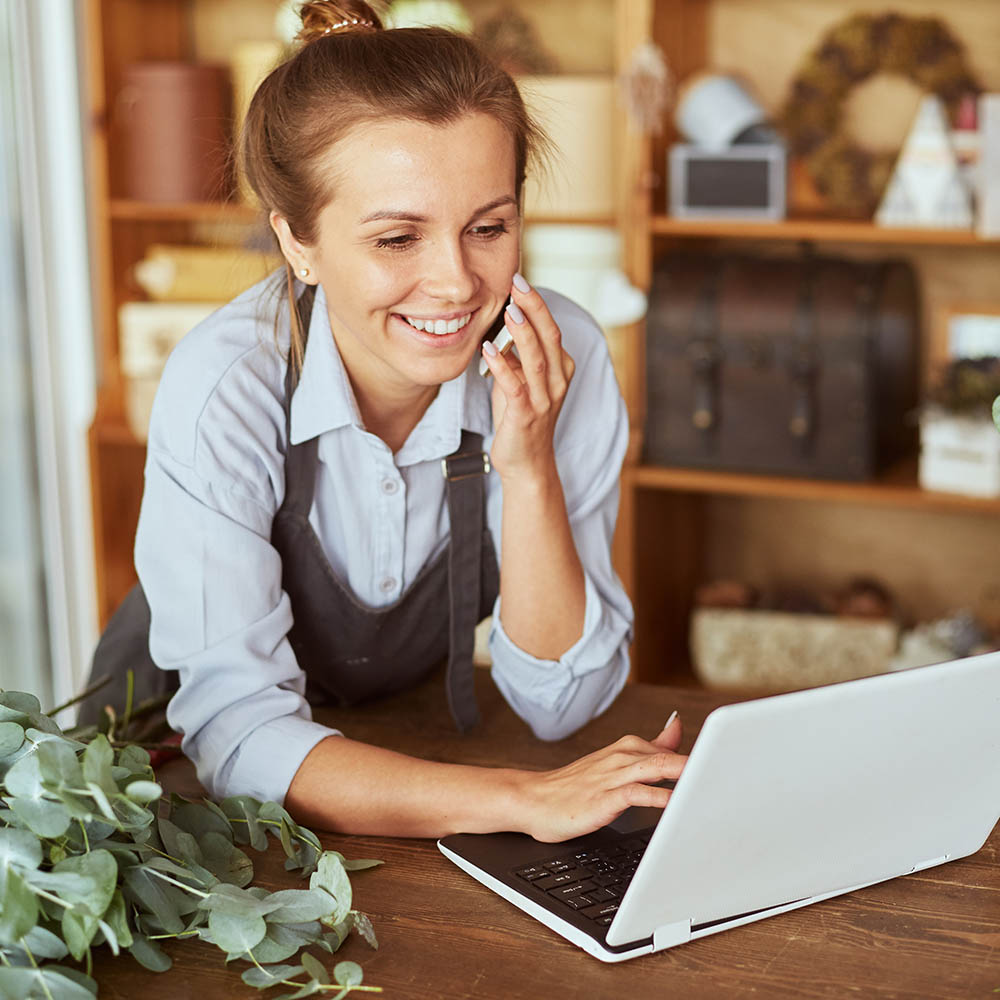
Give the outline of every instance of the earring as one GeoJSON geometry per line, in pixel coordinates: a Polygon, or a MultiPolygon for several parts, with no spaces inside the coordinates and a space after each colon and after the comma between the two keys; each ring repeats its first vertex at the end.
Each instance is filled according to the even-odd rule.
{"type": "Polygon", "coordinates": [[[310,273],[310,269],[308,267],[304,267],[299,270],[300,277],[304,278],[308,277],[310,273]]]}

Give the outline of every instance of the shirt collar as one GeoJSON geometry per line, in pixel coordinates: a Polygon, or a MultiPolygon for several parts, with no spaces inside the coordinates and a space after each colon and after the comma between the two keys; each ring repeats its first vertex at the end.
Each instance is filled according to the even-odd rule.
{"type": "MultiPolygon", "coordinates": [[[[291,402],[290,425],[290,442],[297,444],[331,430],[350,425],[363,427],[355,397],[330,327],[325,294],[321,286],[317,286],[300,380],[291,402]]],[[[456,378],[442,384],[437,395],[396,456],[400,466],[445,456],[458,449],[462,428],[487,436],[492,428],[490,382],[478,375],[478,352],[466,370],[456,378]]]]}

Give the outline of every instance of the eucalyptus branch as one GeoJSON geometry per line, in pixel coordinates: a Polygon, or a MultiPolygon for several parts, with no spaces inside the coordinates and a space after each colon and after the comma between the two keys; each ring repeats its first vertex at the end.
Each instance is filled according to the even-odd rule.
{"type": "Polygon", "coordinates": [[[114,679],[110,673],[100,678],[97,682],[58,706],[45,713],[51,717],[56,715],[67,708],[79,703],[106,686],[114,679]]]}
{"type": "MultiPolygon", "coordinates": [[[[68,991],[59,971],[48,972],[48,943],[54,936],[80,963],[89,978],[78,983],[91,994],[95,937],[105,944],[132,935],[132,957],[153,971],[164,971],[172,960],[156,943],[163,938],[201,938],[203,915],[186,931],[149,935],[145,930],[161,930],[177,917],[175,902],[156,887],[161,881],[205,902],[204,906],[225,905],[226,918],[208,939],[226,955],[259,926],[260,902],[272,893],[256,888],[243,892],[253,879],[253,864],[240,845],[246,845],[249,826],[251,845],[268,851],[266,833],[281,833],[286,849],[291,841],[309,848],[308,889],[294,890],[266,922],[277,928],[316,906],[315,893],[323,890],[338,898],[350,890],[348,870],[340,853],[323,850],[315,834],[291,821],[277,805],[246,797],[239,802],[245,818],[228,815],[225,809],[177,796],[162,797],[162,787],[125,740],[125,728],[140,729],[137,720],[148,713],[147,732],[155,739],[159,722],[154,710],[168,699],[154,699],[135,706],[134,682],[126,693],[124,714],[106,708],[100,726],[76,727],[87,736],[76,739],[52,724],[31,694],[0,690],[4,733],[0,745],[0,801],[11,808],[0,810],[0,843],[5,866],[27,888],[3,894],[0,927],[0,969],[35,968],[39,982],[32,995],[54,1000],[68,991]],[[184,836],[165,844],[150,836],[150,822],[157,815],[172,822],[184,836]],[[204,891],[197,875],[204,857],[214,876],[211,892],[204,891]],[[35,933],[45,955],[34,956],[25,939],[35,933]],[[90,819],[99,819],[100,841],[91,841],[90,819]],[[131,873],[142,873],[159,881],[133,883],[131,873]],[[32,729],[44,732],[44,740],[27,734],[32,729]],[[158,807],[142,808],[159,797],[158,807]],[[10,929],[23,931],[15,941],[10,929]],[[61,919],[71,913],[81,919],[61,919]]],[[[380,992],[377,987],[362,986],[359,967],[326,973],[308,960],[303,963],[313,976],[306,984],[291,979],[270,981],[317,992],[380,992]],[[352,985],[322,983],[331,976],[348,980],[352,985]]],[[[301,924],[302,948],[317,943],[335,951],[344,940],[328,941],[318,920],[301,924]]],[[[249,979],[262,979],[258,957],[244,953],[249,979]]],[[[102,689],[106,679],[54,710],[58,712],[102,689]]],[[[373,943],[370,932],[354,924],[353,931],[373,943]]],[[[154,743],[150,749],[177,749],[173,743],[154,743]]]]}
{"type": "Polygon", "coordinates": [[[209,894],[197,889],[169,876],[165,873],[153,868],[149,869],[143,869],[148,875],[153,875],[178,887],[202,898],[208,898],[209,894]]]}

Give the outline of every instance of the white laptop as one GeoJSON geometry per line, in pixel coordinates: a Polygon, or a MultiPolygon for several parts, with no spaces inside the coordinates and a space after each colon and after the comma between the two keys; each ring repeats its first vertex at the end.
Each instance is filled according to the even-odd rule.
{"type": "Polygon", "coordinates": [[[519,833],[453,835],[438,842],[445,856],[497,893],[599,959],[615,962],[660,950],[971,854],[983,845],[1000,817],[1000,652],[722,707],[709,714],[665,811],[642,810],[656,825],[638,832],[630,815],[590,836],[558,844],[543,844],[519,833]]]}

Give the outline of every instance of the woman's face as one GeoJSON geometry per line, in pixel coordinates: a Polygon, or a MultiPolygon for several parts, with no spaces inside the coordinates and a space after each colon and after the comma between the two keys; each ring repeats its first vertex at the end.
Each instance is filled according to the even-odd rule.
{"type": "Polygon", "coordinates": [[[319,216],[317,245],[304,248],[308,265],[325,290],[334,337],[351,379],[370,398],[403,396],[457,377],[477,353],[482,337],[506,301],[519,257],[519,217],[515,189],[515,156],[511,137],[493,117],[472,113],[451,124],[436,125],[400,119],[360,125],[335,145],[330,155],[334,195],[319,216]]]}

